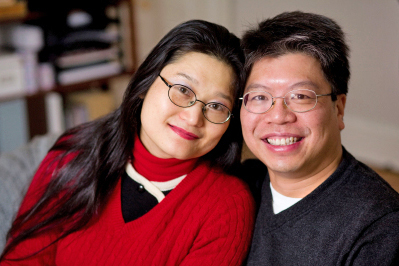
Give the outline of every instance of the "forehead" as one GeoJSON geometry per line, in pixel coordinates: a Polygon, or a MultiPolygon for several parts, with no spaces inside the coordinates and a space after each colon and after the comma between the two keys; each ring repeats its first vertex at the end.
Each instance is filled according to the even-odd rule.
{"type": "Polygon", "coordinates": [[[290,53],[275,57],[264,57],[255,62],[248,77],[245,90],[249,91],[254,88],[264,88],[272,90],[276,90],[285,89],[289,90],[301,85],[310,89],[316,90],[325,86],[329,87],[327,80],[326,80],[319,61],[311,56],[301,53],[290,53]]]}
{"type": "Polygon", "coordinates": [[[181,56],[171,63],[165,66],[161,73],[170,83],[176,83],[188,86],[195,91],[195,93],[199,95],[202,93],[222,93],[231,96],[234,94],[234,88],[235,74],[231,66],[219,59],[213,56],[197,52],[190,52],[181,56]]]}

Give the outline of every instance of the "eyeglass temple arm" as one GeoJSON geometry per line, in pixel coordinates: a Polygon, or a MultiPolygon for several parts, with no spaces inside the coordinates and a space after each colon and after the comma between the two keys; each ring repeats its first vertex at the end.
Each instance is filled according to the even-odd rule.
{"type": "Polygon", "coordinates": [[[158,75],[161,79],[169,88],[173,86],[171,85],[169,85],[165,79],[159,74],[158,75]]]}
{"type": "Polygon", "coordinates": [[[317,94],[315,95],[319,97],[320,96],[331,96],[332,100],[332,101],[336,101],[337,99],[337,95],[336,94],[332,92],[333,93],[325,94],[321,94],[317,95],[317,94]]]}

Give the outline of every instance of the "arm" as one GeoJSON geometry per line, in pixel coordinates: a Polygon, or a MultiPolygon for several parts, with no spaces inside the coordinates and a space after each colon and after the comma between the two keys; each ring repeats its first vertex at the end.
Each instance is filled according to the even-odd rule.
{"type": "Polygon", "coordinates": [[[230,265],[241,265],[247,254],[252,236],[253,226],[254,222],[255,204],[248,190],[244,190],[225,200],[224,204],[217,204],[219,205],[205,223],[201,229],[189,253],[180,265],[184,266],[189,265],[191,266],[196,265],[206,266],[215,265],[230,265]]]}

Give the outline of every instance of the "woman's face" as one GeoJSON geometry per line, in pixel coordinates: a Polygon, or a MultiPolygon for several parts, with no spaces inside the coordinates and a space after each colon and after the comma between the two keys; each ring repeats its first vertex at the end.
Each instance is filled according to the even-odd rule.
{"type": "MultiPolygon", "coordinates": [[[[206,119],[202,112],[203,103],[197,101],[193,106],[186,108],[178,107],[171,102],[168,96],[168,86],[158,77],[154,82],[145,96],[141,113],[141,121],[140,138],[143,144],[152,155],[161,158],[176,158],[181,160],[195,158],[205,155],[215,147],[229,126],[229,121],[222,124],[213,124],[206,119]]],[[[160,74],[168,84],[179,84],[187,86],[196,94],[197,99],[205,103],[214,102],[222,103],[231,110],[233,109],[233,92],[234,72],[230,66],[212,56],[196,52],[189,52],[164,67],[160,74]]]]}

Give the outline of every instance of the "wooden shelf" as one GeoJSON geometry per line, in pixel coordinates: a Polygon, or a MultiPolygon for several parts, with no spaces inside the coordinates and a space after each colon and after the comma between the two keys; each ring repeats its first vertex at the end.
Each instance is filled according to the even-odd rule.
{"type": "MultiPolygon", "coordinates": [[[[120,77],[125,77],[134,73],[136,66],[136,60],[135,47],[133,9],[132,0],[120,0],[118,1],[110,1],[110,4],[117,8],[119,23],[119,34],[123,35],[120,45],[122,53],[124,57],[122,61],[123,67],[127,70],[117,75],[104,77],[69,85],[58,85],[48,90],[40,90],[34,94],[20,93],[4,97],[0,97],[0,104],[7,102],[21,99],[25,100],[27,107],[28,122],[30,130],[30,138],[38,134],[43,134],[47,132],[48,128],[46,124],[46,105],[45,100],[52,92],[56,92],[61,95],[63,100],[67,99],[70,93],[91,89],[94,87],[107,89],[111,80],[120,77]]],[[[26,23],[33,24],[45,18],[50,14],[55,15],[53,11],[39,12],[30,12],[27,7],[27,2],[18,2],[16,6],[0,7],[0,26],[12,23],[26,23]]]]}
{"type": "Polygon", "coordinates": [[[18,2],[13,5],[9,6],[0,6],[0,22],[5,22],[20,21],[25,19],[28,15],[27,5],[26,2],[18,2]]]}
{"type": "Polygon", "coordinates": [[[58,92],[62,94],[88,89],[94,87],[103,87],[103,86],[108,84],[111,79],[123,76],[129,74],[133,75],[133,72],[123,72],[123,73],[116,75],[106,77],[88,81],[78,83],[69,85],[59,85],[49,91],[58,92]]]}
{"type": "Polygon", "coordinates": [[[63,85],[65,86],[58,85],[52,89],[46,90],[40,90],[33,94],[18,94],[5,97],[0,97],[0,103],[3,102],[10,101],[26,97],[27,98],[36,97],[39,95],[44,95],[51,92],[57,92],[61,94],[66,94],[78,91],[80,91],[95,87],[103,87],[108,85],[110,80],[115,78],[122,77],[128,75],[132,75],[135,73],[132,71],[128,71],[115,75],[102,78],[87,81],[69,85],[63,85]]]}

